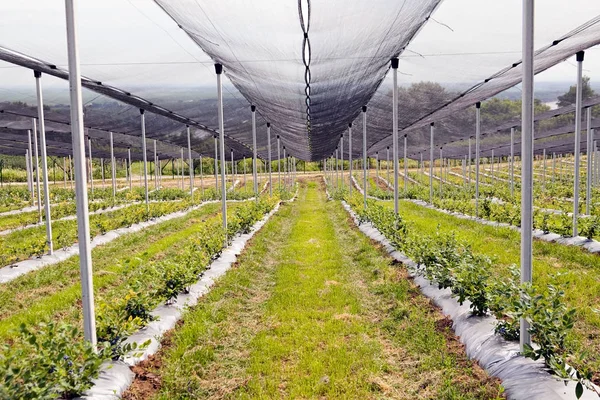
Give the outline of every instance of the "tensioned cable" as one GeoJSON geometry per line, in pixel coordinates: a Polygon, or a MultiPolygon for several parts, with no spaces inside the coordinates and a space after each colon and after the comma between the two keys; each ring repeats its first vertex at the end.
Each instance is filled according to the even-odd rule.
{"type": "Polygon", "coordinates": [[[303,32],[302,51],[302,60],[305,67],[304,79],[305,81],[305,89],[306,121],[306,126],[309,137],[309,147],[310,145],[311,120],[310,105],[310,95],[311,73],[310,69],[311,57],[311,51],[309,35],[310,23],[310,0],[306,0],[306,23],[302,4],[303,0],[298,0],[298,9],[300,25],[303,32]]]}

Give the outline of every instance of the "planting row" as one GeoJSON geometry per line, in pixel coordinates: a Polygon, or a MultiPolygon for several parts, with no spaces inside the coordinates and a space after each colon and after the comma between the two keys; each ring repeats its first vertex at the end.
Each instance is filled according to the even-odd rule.
{"type": "Polygon", "coordinates": [[[11,346],[5,345],[0,352],[0,398],[22,399],[39,398],[48,399],[57,397],[70,398],[81,394],[92,385],[92,380],[98,376],[100,365],[106,359],[121,359],[124,353],[137,350],[137,345],[124,344],[127,336],[144,326],[153,319],[151,310],[161,303],[170,301],[196,281],[213,259],[221,253],[226,237],[230,239],[238,233],[248,232],[254,223],[273,208],[278,198],[263,198],[258,201],[236,205],[228,220],[227,236],[222,228],[220,215],[216,215],[202,222],[201,226],[194,228],[195,232],[176,244],[177,251],[169,252],[167,256],[143,263],[132,262],[131,270],[125,273],[127,279],[120,291],[125,295],[115,296],[112,292],[98,296],[96,311],[97,332],[99,344],[97,353],[88,343],[83,341],[79,329],[71,325],[49,323],[31,327],[23,325],[18,334],[12,334],[13,342],[11,346]]]}
{"type": "Polygon", "coordinates": [[[427,235],[418,233],[405,222],[402,217],[384,206],[370,200],[365,210],[361,196],[355,196],[349,201],[361,220],[372,222],[390,241],[395,248],[412,258],[418,264],[419,272],[441,288],[448,288],[461,304],[467,300],[474,315],[494,315],[497,320],[496,333],[508,340],[519,340],[519,322],[522,317],[530,323],[529,331],[537,347],[528,347],[523,355],[536,359],[542,358],[550,370],[564,380],[577,380],[576,391],[577,397],[581,396],[584,386],[591,390],[596,390],[591,382],[595,372],[585,365],[586,353],[570,353],[567,338],[577,317],[576,309],[567,306],[564,300],[565,294],[556,283],[539,286],[519,283],[519,271],[515,266],[511,270],[511,276],[507,279],[498,279],[492,275],[494,261],[485,255],[474,252],[471,247],[457,239],[453,234],[443,234],[427,235]],[[569,365],[576,365],[577,370],[569,365]]]}

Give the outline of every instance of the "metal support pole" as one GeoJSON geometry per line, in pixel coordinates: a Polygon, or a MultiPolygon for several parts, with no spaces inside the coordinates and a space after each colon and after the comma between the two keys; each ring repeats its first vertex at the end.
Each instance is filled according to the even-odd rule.
{"type": "Polygon", "coordinates": [[[444,164],[442,147],[440,147],[440,174],[439,178],[440,190],[440,198],[444,197],[443,196],[443,170],[444,164]]]}
{"type": "MultiPolygon", "coordinates": [[[[284,169],[284,187],[287,188],[287,162],[288,162],[286,154],[286,149],[284,145],[283,147],[283,151],[284,169]]],[[[333,173],[332,175],[332,181],[333,179],[333,173]]]]}
{"type": "Polygon", "coordinates": [[[407,190],[408,176],[408,167],[407,148],[407,136],[405,133],[404,138],[404,192],[408,191],[407,190]]]}
{"type": "Polygon", "coordinates": [[[353,186],[352,181],[353,161],[352,134],[352,123],[349,123],[348,128],[349,140],[348,147],[349,157],[348,155],[349,161],[349,195],[352,196],[352,192],[353,186]]]}
{"type": "Polygon", "coordinates": [[[194,195],[193,197],[194,188],[194,171],[192,155],[191,150],[191,134],[190,127],[186,126],[187,133],[188,147],[189,172],[190,186],[190,194],[192,202],[193,202],[194,195]]]}
{"type": "Polygon", "coordinates": [[[552,154],[552,181],[553,185],[555,182],[556,164],[556,160],[555,156],[556,156],[554,152],[552,154]]]}
{"type": "Polygon", "coordinates": [[[472,146],[471,137],[469,137],[468,142],[469,148],[468,153],[469,151],[468,158],[468,182],[470,185],[471,181],[471,177],[472,167],[471,169],[472,161],[472,146]]]}
{"type": "Polygon", "coordinates": [[[145,117],[144,110],[140,108],[141,122],[142,149],[143,157],[143,172],[145,192],[145,198],[146,208],[149,212],[149,195],[148,180],[147,153],[146,136],[145,121],[145,117]]]}
{"type": "MultiPolygon", "coordinates": [[[[271,126],[270,122],[267,122],[267,138],[268,158],[268,162],[269,184],[269,195],[271,196],[273,195],[272,184],[272,166],[271,145],[271,126]]],[[[245,171],[244,173],[244,180],[245,178],[245,171]]],[[[245,161],[244,163],[244,169],[245,167],[245,161]]]]}
{"type": "MultiPolygon", "coordinates": [[[[157,152],[157,141],[153,140],[154,160],[154,171],[155,189],[159,189],[158,175],[158,171],[161,167],[158,159],[157,152]]],[[[174,166],[174,162],[173,160],[172,166],[174,166]]]]}
{"type": "MultiPolygon", "coordinates": [[[[40,140],[41,155],[43,178],[44,202],[46,225],[46,234],[47,238],[46,242],[49,250],[49,254],[53,254],[52,226],[51,221],[50,196],[48,182],[49,182],[47,162],[47,153],[46,144],[45,125],[43,103],[43,97],[41,85],[41,73],[37,71],[34,71],[34,75],[36,82],[36,91],[38,115],[40,140]]],[[[84,151],[83,157],[85,161],[85,141],[83,145],[84,151]]]]}
{"type": "MultiPolygon", "coordinates": [[[[367,205],[367,119],[366,114],[367,110],[367,106],[362,106],[363,122],[363,152],[363,181],[364,203],[364,208],[366,211],[367,205]]],[[[396,118],[393,119],[396,121],[396,118]]]]}
{"type": "Polygon", "coordinates": [[[586,115],[587,129],[586,133],[587,143],[586,149],[587,159],[587,165],[586,188],[586,214],[589,215],[591,214],[591,198],[592,176],[592,146],[591,123],[591,107],[589,107],[585,110],[587,111],[586,115]]]}
{"type": "MultiPolygon", "coordinates": [[[[64,187],[66,190],[67,186],[67,166],[66,157],[63,157],[63,173],[64,187]]],[[[104,182],[104,177],[103,180],[104,182]]]]}
{"type": "Polygon", "coordinates": [[[580,152],[582,108],[582,65],[584,57],[584,51],[579,51],[576,56],[577,64],[577,83],[576,94],[575,117],[575,141],[574,154],[575,158],[574,173],[573,209],[573,237],[578,236],[578,225],[577,225],[579,213],[579,190],[580,178],[579,174],[580,168],[580,152]]]}
{"type": "Polygon", "coordinates": [[[216,194],[218,195],[219,191],[218,178],[218,142],[217,135],[214,135],[214,150],[215,148],[214,165],[215,185],[216,194]]]}
{"type": "Polygon", "coordinates": [[[278,174],[279,188],[281,188],[281,163],[280,144],[280,135],[277,135],[277,149],[278,169],[278,174]]]}
{"type": "Polygon", "coordinates": [[[84,336],[92,345],[96,345],[96,330],[94,308],[94,297],[92,275],[92,264],[90,242],[90,234],[87,191],[85,177],[85,147],[83,125],[83,112],[81,88],[81,80],[77,42],[77,34],[75,26],[75,0],[65,0],[66,10],[69,82],[70,88],[70,103],[72,138],[73,152],[76,171],[76,200],[80,267],[84,336]]]}
{"type": "Polygon", "coordinates": [[[201,195],[201,201],[203,201],[204,190],[203,179],[203,164],[202,155],[200,155],[200,177],[201,195]]]}
{"type": "Polygon", "coordinates": [[[543,158],[542,156],[543,164],[542,183],[542,192],[545,192],[546,188],[546,150],[544,147],[543,152],[543,158]]]}
{"type": "Polygon", "coordinates": [[[514,197],[514,140],[515,128],[513,127],[511,128],[510,149],[510,188],[511,198],[514,197]]]}
{"type": "Polygon", "coordinates": [[[344,167],[343,148],[343,134],[341,134],[340,141],[340,154],[341,164],[341,187],[343,190],[344,186],[344,167]]]}
{"type": "Polygon", "coordinates": [[[94,197],[94,193],[93,174],[93,163],[92,154],[91,139],[88,138],[88,147],[90,171],[90,178],[91,192],[92,198],[94,197]]]}
{"type": "MultiPolygon", "coordinates": [[[[477,219],[479,216],[479,193],[480,171],[480,145],[481,123],[480,109],[481,105],[479,101],[476,104],[476,136],[475,153],[476,151],[475,159],[476,177],[475,200],[475,215],[477,219]]],[[[525,0],[523,1],[529,1],[525,0]]]]}
{"type": "Polygon", "coordinates": [[[494,184],[494,151],[492,148],[491,155],[491,164],[490,162],[491,168],[491,183],[494,184]]]}
{"type": "MultiPolygon", "coordinates": [[[[215,70],[217,77],[217,90],[218,112],[219,130],[220,148],[221,170],[222,208],[223,228],[226,236],[227,236],[227,222],[226,193],[225,170],[224,128],[223,109],[222,84],[222,73],[223,69],[222,65],[217,63],[215,66],[215,70]]],[[[255,127],[254,108],[253,111],[253,135],[254,153],[256,156],[255,136],[255,127]]],[[[256,187],[256,175],[255,178],[255,193],[257,192],[256,187]]],[[[254,155],[254,164],[256,159],[254,155]]],[[[227,242],[227,237],[226,237],[225,242],[227,242]]]]}
{"type": "Polygon", "coordinates": [[[29,169],[28,178],[30,182],[30,185],[31,199],[33,205],[35,202],[35,196],[33,172],[33,156],[32,149],[31,130],[28,130],[28,151],[29,169]]]}
{"type": "Polygon", "coordinates": [[[387,146],[386,151],[386,165],[387,181],[389,185],[390,179],[390,159],[389,154],[390,156],[390,150],[389,146],[387,146]]]}
{"type": "Polygon", "coordinates": [[[116,193],[116,173],[115,168],[116,166],[114,154],[113,139],[113,133],[109,131],[110,138],[110,142],[111,162],[111,176],[112,180],[113,198],[113,202],[115,201],[116,193]]]}
{"type": "Polygon", "coordinates": [[[258,200],[258,191],[257,168],[257,155],[256,132],[256,108],[253,104],[251,107],[252,117],[252,126],[253,160],[253,186],[255,195],[258,200]]]}
{"type": "Polygon", "coordinates": [[[376,153],[376,179],[378,182],[379,178],[379,172],[380,164],[379,155],[377,151],[376,153]]]}
{"type": "Polygon", "coordinates": [[[467,156],[464,156],[466,157],[462,160],[462,164],[463,180],[463,184],[465,185],[467,184],[466,167],[467,160],[467,156]]]}
{"type": "Polygon", "coordinates": [[[34,119],[32,119],[33,127],[33,141],[35,156],[35,161],[36,183],[37,200],[38,218],[40,224],[42,222],[41,197],[40,181],[39,164],[38,146],[37,133],[37,121],[34,119]]]}
{"type": "MultiPolygon", "coordinates": [[[[533,68],[534,0],[523,0],[522,69],[522,102],[521,151],[521,252],[520,260],[521,264],[521,283],[531,282],[532,274],[532,258],[533,198],[532,182],[533,166],[533,68]]],[[[524,319],[520,319],[520,344],[521,352],[525,352],[525,347],[531,345],[531,339],[529,331],[529,323],[524,319]]]]}
{"type": "Polygon", "coordinates": [[[133,180],[132,173],[132,168],[131,153],[131,149],[132,148],[128,147],[128,161],[129,179],[129,189],[131,192],[132,188],[132,178],[133,180]]]}
{"type": "Polygon", "coordinates": [[[182,146],[180,149],[180,167],[178,172],[180,172],[181,184],[181,188],[183,191],[184,187],[184,150],[182,146]]]}
{"type": "Polygon", "coordinates": [[[336,179],[335,182],[336,190],[339,186],[339,162],[338,153],[338,149],[336,146],[335,153],[335,175],[336,179]]]}
{"type": "MultiPolygon", "coordinates": [[[[399,61],[397,57],[393,57],[391,60],[392,74],[393,79],[392,102],[393,111],[392,114],[393,122],[392,137],[393,141],[392,149],[393,155],[392,153],[394,168],[394,211],[397,215],[399,211],[398,203],[399,191],[399,184],[398,180],[399,176],[398,143],[398,93],[397,76],[399,61]]],[[[365,154],[366,152],[366,144],[365,146],[365,154]]],[[[366,185],[365,187],[365,194],[366,192],[366,185]]]]}
{"type": "Polygon", "coordinates": [[[432,205],[433,201],[433,182],[434,150],[434,135],[435,127],[433,121],[430,125],[430,154],[429,171],[429,175],[430,197],[430,202],[432,205]]]}

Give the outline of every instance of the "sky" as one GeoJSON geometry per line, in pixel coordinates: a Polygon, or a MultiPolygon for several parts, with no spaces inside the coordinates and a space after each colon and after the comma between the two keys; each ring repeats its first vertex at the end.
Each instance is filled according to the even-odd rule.
{"type": "MultiPolygon", "coordinates": [[[[78,24],[82,74],[143,95],[165,85],[198,86],[214,85],[214,72],[210,58],[151,0],[78,0],[78,24]]],[[[400,68],[400,85],[423,80],[473,84],[520,59],[521,43],[521,0],[446,0],[438,8],[432,18],[418,34],[401,57],[400,68]]],[[[0,45],[63,66],[67,64],[63,0],[39,0],[11,1],[0,1],[0,45]]],[[[576,27],[600,14],[600,0],[537,0],[536,5],[536,48],[549,43],[576,27]]],[[[239,0],[241,7],[222,11],[234,21],[242,19],[261,38],[276,38],[289,32],[281,32],[281,26],[268,21],[279,18],[272,5],[283,0],[260,1],[239,0]]],[[[0,62],[0,94],[25,100],[34,97],[34,84],[32,71],[0,62]]],[[[332,15],[325,15],[318,10],[338,10],[341,15],[354,12],[351,0],[312,0],[312,15],[317,27],[328,27],[322,34],[353,28],[326,23],[332,15]]],[[[576,71],[574,56],[566,61],[539,75],[536,81],[561,82],[574,82],[576,71]]],[[[583,73],[600,82],[600,49],[592,48],[586,54],[583,73]]],[[[68,89],[66,82],[49,77],[44,82],[45,86],[68,89]]],[[[372,0],[374,14],[385,11],[385,6],[390,0],[372,0]]],[[[218,30],[237,29],[234,23],[227,25],[227,17],[217,22],[218,30]]],[[[326,56],[327,49],[313,48],[313,57],[326,56]]],[[[265,70],[273,60],[242,60],[242,62],[264,63],[265,70]]],[[[284,27],[300,37],[300,25],[284,27]]],[[[208,0],[197,0],[208,5],[208,0]]],[[[286,42],[273,40],[280,45],[286,42]]]]}

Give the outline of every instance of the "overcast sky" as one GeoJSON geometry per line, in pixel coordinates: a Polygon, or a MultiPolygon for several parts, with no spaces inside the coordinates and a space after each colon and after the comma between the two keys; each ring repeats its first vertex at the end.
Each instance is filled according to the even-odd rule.
{"type": "MultiPolygon", "coordinates": [[[[215,82],[212,62],[154,2],[149,0],[79,0],[79,39],[83,74],[123,88],[136,88],[143,93],[143,89],[163,85],[211,85],[215,82]]],[[[401,83],[424,80],[475,83],[519,59],[521,48],[521,0],[447,0],[438,8],[433,17],[405,52],[400,65],[401,83]]],[[[61,65],[66,65],[66,47],[63,0],[36,0],[14,1],[5,0],[0,2],[0,45],[61,65]]],[[[536,48],[549,43],[576,27],[600,14],[600,0],[538,0],[536,6],[536,48]]],[[[0,62],[0,91],[26,97],[33,95],[33,79],[31,71],[0,62]]],[[[244,21],[252,27],[254,22],[263,35],[265,30],[275,37],[283,32],[270,31],[268,21],[263,17],[277,18],[272,12],[272,3],[291,0],[254,1],[255,15],[244,15],[244,21]]],[[[575,77],[575,64],[572,59],[553,68],[539,76],[539,81],[573,81],[575,77]]],[[[592,79],[600,81],[600,51],[595,48],[587,52],[584,70],[592,79]]],[[[319,3],[332,0],[312,0],[312,18],[327,22],[327,15],[319,15],[319,3]]],[[[337,0],[339,13],[352,13],[352,0],[337,0]]],[[[65,83],[49,77],[45,82],[46,86],[67,87],[65,83]]],[[[373,1],[375,12],[384,12],[385,0],[373,1]]],[[[317,59],[324,49],[313,48],[313,58],[317,59]]],[[[234,21],[239,17],[235,9],[227,9],[234,21]]],[[[216,26],[220,29],[236,29],[235,23],[230,26],[216,26]]],[[[352,26],[332,26],[331,29],[352,29],[352,26]]],[[[287,28],[301,33],[298,24],[287,28]]],[[[239,0],[247,6],[249,0],[239,0]]],[[[202,4],[209,0],[197,0],[202,4]]]]}

